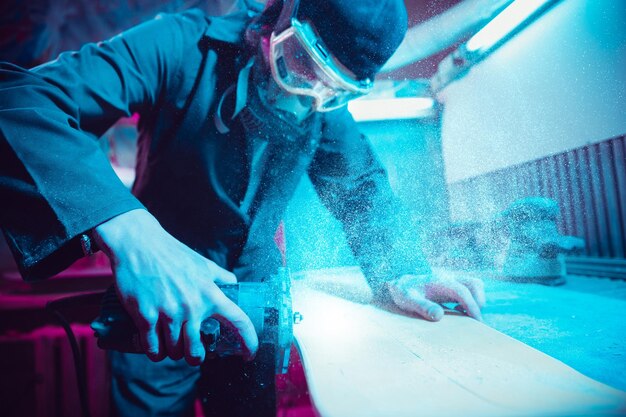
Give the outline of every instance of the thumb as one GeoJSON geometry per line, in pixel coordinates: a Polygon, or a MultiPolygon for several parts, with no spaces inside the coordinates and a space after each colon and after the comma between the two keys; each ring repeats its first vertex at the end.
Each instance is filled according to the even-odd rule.
{"type": "Polygon", "coordinates": [[[212,276],[215,283],[224,285],[225,284],[237,284],[238,281],[235,274],[219,266],[213,262],[207,259],[208,267],[210,272],[210,276],[212,276]]]}
{"type": "Polygon", "coordinates": [[[247,358],[252,359],[257,352],[259,343],[255,328],[251,320],[237,304],[233,302],[220,292],[216,305],[217,308],[212,316],[216,318],[225,324],[229,324],[236,332],[240,337],[247,350],[247,358]]]}

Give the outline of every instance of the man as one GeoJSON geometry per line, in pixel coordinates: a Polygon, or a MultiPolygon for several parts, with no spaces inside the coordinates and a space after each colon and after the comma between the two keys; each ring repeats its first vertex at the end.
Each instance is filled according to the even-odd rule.
{"type": "MultiPolygon", "coordinates": [[[[53,274],[98,245],[111,259],[118,295],[138,326],[147,356],[154,361],[184,358],[189,365],[199,365],[206,356],[198,334],[201,321],[211,315],[235,327],[252,358],[259,343],[249,318],[217,288],[217,284],[265,278],[279,266],[282,258],[272,238],[299,179],[307,173],[325,205],[342,222],[351,247],[377,297],[390,299],[403,309],[435,322],[444,315],[437,302],[457,300],[470,315],[478,319],[484,296],[480,282],[445,279],[433,276],[407,231],[397,221],[398,208],[383,169],[347,111],[346,102],[368,92],[377,71],[394,51],[406,31],[406,12],[401,0],[370,0],[358,2],[291,0],[273,2],[253,21],[245,12],[220,18],[193,11],[160,17],[102,43],[89,45],[29,71],[8,64],[1,67],[0,156],[0,199],[4,202],[0,222],[25,279],[36,280],[53,274]],[[140,114],[137,173],[132,196],[121,184],[94,140],[120,117],[140,114]]],[[[120,411],[132,415],[149,415],[165,410],[175,415],[190,413],[197,371],[183,362],[166,361],[153,366],[122,354],[113,356],[113,392],[120,411]]]]}

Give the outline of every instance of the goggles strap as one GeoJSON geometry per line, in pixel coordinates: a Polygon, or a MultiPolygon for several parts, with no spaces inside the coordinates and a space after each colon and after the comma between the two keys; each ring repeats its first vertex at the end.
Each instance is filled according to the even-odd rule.
{"type": "Polygon", "coordinates": [[[282,9],[278,19],[275,24],[273,29],[277,34],[282,32],[291,26],[291,19],[296,16],[298,11],[299,5],[299,0],[282,0],[282,9]]]}
{"type": "Polygon", "coordinates": [[[235,109],[231,118],[231,120],[235,118],[241,111],[245,106],[247,101],[248,85],[250,74],[251,69],[255,61],[255,57],[252,57],[240,72],[238,76],[237,84],[236,99],[235,109]]]}
{"type": "Polygon", "coordinates": [[[218,104],[218,106],[214,115],[214,122],[218,132],[224,134],[228,133],[230,129],[224,120],[222,114],[222,110],[223,104],[226,98],[236,87],[235,106],[233,113],[229,119],[232,122],[245,106],[247,102],[248,83],[251,69],[255,60],[253,56],[241,70],[240,70],[236,84],[231,85],[222,95],[218,104]]]}

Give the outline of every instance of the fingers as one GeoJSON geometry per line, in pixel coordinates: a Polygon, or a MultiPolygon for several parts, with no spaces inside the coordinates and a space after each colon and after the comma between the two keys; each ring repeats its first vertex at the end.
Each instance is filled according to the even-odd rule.
{"type": "Polygon", "coordinates": [[[144,313],[143,314],[139,313],[135,321],[138,325],[139,336],[141,345],[149,359],[156,362],[163,360],[166,356],[165,349],[161,349],[158,331],[158,314],[144,313]]]}
{"type": "Polygon", "coordinates": [[[399,291],[395,288],[391,287],[389,290],[396,305],[402,309],[409,312],[415,313],[427,320],[434,321],[438,321],[442,319],[444,315],[444,312],[442,307],[436,303],[426,299],[421,293],[416,290],[403,291],[399,291]]]}
{"type": "Polygon", "coordinates": [[[403,309],[413,312],[428,320],[433,321],[438,321],[442,319],[444,315],[444,311],[442,307],[436,303],[433,302],[422,297],[411,297],[406,299],[403,309]]]}
{"type": "Polygon", "coordinates": [[[258,338],[254,326],[249,318],[238,305],[233,302],[225,295],[221,291],[217,291],[215,299],[215,311],[212,316],[229,323],[239,335],[248,353],[246,356],[248,360],[253,359],[258,349],[258,338]]]}
{"type": "Polygon", "coordinates": [[[236,276],[231,272],[218,266],[214,263],[208,260],[209,264],[209,269],[212,274],[210,275],[214,276],[214,282],[217,284],[236,284],[237,280],[236,276]]]}
{"type": "Polygon", "coordinates": [[[486,303],[486,298],[485,294],[483,281],[479,279],[463,277],[456,280],[468,288],[474,299],[480,308],[484,307],[486,303]]]}
{"type": "Polygon", "coordinates": [[[183,358],[191,365],[199,365],[204,359],[206,354],[201,338],[200,329],[202,320],[214,315],[223,318],[224,322],[232,324],[234,330],[241,338],[243,350],[247,350],[248,356],[253,358],[258,348],[258,339],[253,325],[247,315],[220,290],[217,284],[237,284],[236,276],[218,265],[175,242],[173,248],[182,248],[170,262],[162,263],[160,257],[155,260],[139,258],[140,266],[128,261],[128,265],[114,265],[118,294],[125,308],[130,314],[138,330],[139,342],[147,356],[154,361],[159,361],[167,357],[177,361],[183,358]],[[178,266],[172,270],[172,265],[178,266]]]}
{"type": "Polygon", "coordinates": [[[159,312],[155,310],[139,310],[134,314],[141,345],[147,356],[153,361],[157,362],[162,360],[166,357],[176,360],[181,359],[184,355],[184,339],[181,334],[183,325],[180,319],[174,314],[168,314],[164,311],[159,312]]]}
{"type": "Polygon", "coordinates": [[[178,360],[182,359],[185,353],[185,350],[183,345],[184,339],[181,334],[183,325],[180,320],[164,317],[160,321],[163,334],[163,338],[165,342],[165,347],[168,357],[174,360],[178,360]]]}
{"type": "Polygon", "coordinates": [[[449,299],[457,302],[462,305],[468,315],[482,322],[482,316],[480,312],[480,307],[472,294],[468,288],[460,283],[455,281],[449,281],[443,291],[449,299]]]}
{"type": "Polygon", "coordinates": [[[144,347],[147,356],[153,361],[157,362],[161,360],[165,357],[164,352],[161,351],[159,344],[159,338],[156,326],[154,326],[141,334],[140,334],[142,346],[144,347]]]}
{"type": "Polygon", "coordinates": [[[190,366],[198,366],[204,361],[205,355],[205,348],[200,339],[200,331],[201,323],[196,320],[186,321],[182,330],[184,341],[184,353],[185,359],[190,366]]]}
{"type": "Polygon", "coordinates": [[[406,275],[389,284],[388,288],[394,303],[403,310],[415,313],[429,320],[436,321],[440,320],[444,314],[443,308],[438,303],[457,302],[466,314],[482,322],[481,308],[485,302],[485,296],[482,281],[472,278],[466,278],[454,279],[434,276],[429,277],[406,275]]]}

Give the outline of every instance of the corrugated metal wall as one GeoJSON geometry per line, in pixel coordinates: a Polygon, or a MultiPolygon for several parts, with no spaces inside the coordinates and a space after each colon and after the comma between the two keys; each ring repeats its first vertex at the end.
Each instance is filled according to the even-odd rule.
{"type": "Polygon", "coordinates": [[[542,196],[555,199],[561,207],[559,226],[562,233],[583,237],[587,243],[585,255],[610,258],[626,258],[626,135],[537,160],[510,167],[484,175],[449,184],[451,215],[454,220],[486,220],[516,199],[531,196],[542,196]]]}

